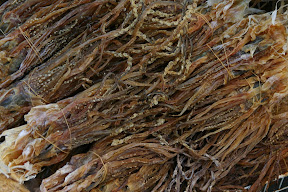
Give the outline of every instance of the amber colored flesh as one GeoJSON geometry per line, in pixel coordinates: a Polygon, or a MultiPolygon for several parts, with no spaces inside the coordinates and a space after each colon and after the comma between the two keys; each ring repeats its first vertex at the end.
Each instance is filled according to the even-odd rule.
{"type": "Polygon", "coordinates": [[[91,0],[55,0],[51,1],[33,0],[8,0],[0,6],[1,29],[0,42],[0,130],[5,140],[0,145],[0,170],[9,177],[21,182],[40,178],[47,166],[53,166],[53,172],[41,179],[40,191],[106,191],[142,191],[205,191],[244,190],[245,186],[251,185],[250,191],[259,191],[265,183],[288,171],[287,163],[288,155],[287,130],[288,117],[287,24],[287,15],[284,8],[275,13],[265,13],[247,1],[219,1],[213,0],[185,1],[91,0]],[[91,144],[89,150],[74,152],[86,144],[91,144]]]}

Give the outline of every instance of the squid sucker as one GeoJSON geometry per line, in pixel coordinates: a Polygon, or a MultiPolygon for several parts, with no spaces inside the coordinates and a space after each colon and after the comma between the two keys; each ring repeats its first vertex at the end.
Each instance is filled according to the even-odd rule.
{"type": "Polygon", "coordinates": [[[288,10],[285,1],[274,2],[272,9],[267,8],[269,4],[254,0],[88,0],[9,0],[0,2],[0,172],[1,182],[9,182],[8,192],[15,190],[38,192],[199,192],[241,191],[259,192],[265,184],[276,180],[288,172],[288,10]]]}

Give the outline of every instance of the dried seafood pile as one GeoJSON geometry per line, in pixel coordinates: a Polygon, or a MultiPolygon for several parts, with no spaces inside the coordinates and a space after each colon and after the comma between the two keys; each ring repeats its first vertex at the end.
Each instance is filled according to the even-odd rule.
{"type": "Polygon", "coordinates": [[[0,125],[3,141],[0,145],[0,172],[20,182],[38,179],[42,173],[40,191],[107,191],[208,191],[241,190],[250,185],[250,191],[257,191],[268,181],[287,171],[288,149],[287,137],[288,109],[288,50],[287,37],[288,15],[283,9],[269,13],[252,7],[248,0],[156,1],[128,0],[17,0],[7,0],[0,8],[1,28],[0,54],[0,125]],[[43,170],[54,167],[51,174],[43,174],[43,170]]]}

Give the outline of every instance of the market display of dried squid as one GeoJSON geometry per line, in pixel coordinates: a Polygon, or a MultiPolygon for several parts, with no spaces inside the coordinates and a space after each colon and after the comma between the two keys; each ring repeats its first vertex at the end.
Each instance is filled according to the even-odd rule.
{"type": "Polygon", "coordinates": [[[148,191],[258,191],[268,182],[287,172],[288,148],[287,136],[288,110],[288,36],[287,32],[288,16],[284,3],[275,4],[272,11],[266,11],[260,8],[261,2],[245,0],[191,0],[160,1],[148,0],[9,0],[2,3],[0,10],[0,118],[0,174],[25,185],[31,191],[59,192],[78,191],[106,192],[119,191],[125,192],[148,191]]]}

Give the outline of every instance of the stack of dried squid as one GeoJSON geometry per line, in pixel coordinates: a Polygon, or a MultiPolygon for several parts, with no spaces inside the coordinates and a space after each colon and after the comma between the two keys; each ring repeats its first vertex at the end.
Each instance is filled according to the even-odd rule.
{"type": "Polygon", "coordinates": [[[206,191],[245,190],[245,186],[251,186],[249,191],[256,191],[269,181],[288,171],[285,161],[288,157],[287,128],[288,99],[287,42],[287,14],[284,10],[267,13],[249,6],[249,0],[168,1],[116,0],[55,0],[51,1],[33,0],[14,1],[8,0],[0,8],[1,21],[0,26],[2,34],[0,41],[0,125],[3,141],[0,145],[0,173],[20,182],[29,181],[42,174],[40,190],[45,191],[186,191],[206,191]],[[51,166],[56,169],[43,177],[43,171],[51,166]],[[73,152],[82,147],[83,151],[77,154],[73,152]]]}

